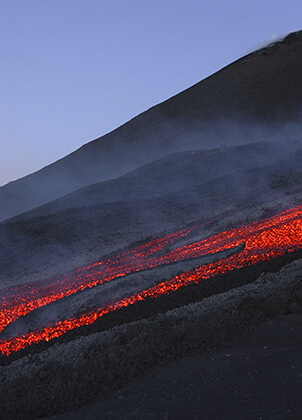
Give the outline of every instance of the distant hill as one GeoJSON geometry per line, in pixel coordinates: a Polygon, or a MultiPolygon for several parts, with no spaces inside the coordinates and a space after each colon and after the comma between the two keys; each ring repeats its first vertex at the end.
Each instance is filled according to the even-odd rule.
{"type": "MultiPolygon", "coordinates": [[[[283,123],[301,121],[302,99],[302,31],[288,35],[283,41],[247,55],[181,93],[143,113],[112,132],[87,144],[64,158],[30,175],[8,184],[0,188],[0,222],[7,219],[49,202],[86,186],[118,177],[141,166],[175,152],[196,149],[214,148],[222,144],[242,144],[255,140],[263,140],[263,133],[267,133],[270,128],[275,134],[283,123]]],[[[287,128],[283,134],[293,135],[287,128]]]]}
{"type": "MultiPolygon", "coordinates": [[[[88,207],[107,203],[118,203],[127,202],[133,206],[142,201],[153,200],[163,202],[172,195],[180,203],[185,201],[190,202],[203,197],[213,194],[213,189],[217,185],[223,186],[224,190],[229,190],[229,183],[245,189],[244,195],[251,194],[252,179],[256,182],[269,176],[273,176],[300,170],[302,155],[302,145],[300,141],[285,142],[258,142],[240,146],[222,147],[204,151],[177,152],[154,161],[115,179],[92,184],[8,220],[9,222],[24,221],[35,217],[52,215],[67,209],[88,207]]],[[[271,189],[267,190],[264,184],[262,193],[271,195],[271,189]]],[[[243,192],[239,191],[236,197],[243,192]]]]}

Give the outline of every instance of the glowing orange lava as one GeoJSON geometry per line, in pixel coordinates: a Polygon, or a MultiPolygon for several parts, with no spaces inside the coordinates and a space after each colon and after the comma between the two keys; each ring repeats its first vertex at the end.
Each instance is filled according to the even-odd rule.
{"type": "Polygon", "coordinates": [[[89,266],[80,268],[67,275],[58,276],[38,282],[26,284],[5,289],[1,291],[0,304],[0,332],[11,322],[37,308],[76,292],[133,272],[139,271],[176,261],[180,261],[212,254],[234,248],[244,243],[244,248],[231,256],[212,263],[205,264],[196,269],[181,274],[168,281],[164,281],[155,286],[125,298],[116,303],[82,315],[78,317],[61,321],[52,326],[20,336],[0,341],[0,352],[5,355],[9,355],[13,351],[17,351],[41,340],[49,340],[79,326],[91,324],[98,318],[107,313],[149,297],[154,298],[178,289],[193,282],[197,283],[202,280],[238,268],[282,255],[286,252],[292,252],[302,247],[302,206],[297,206],[270,218],[227,231],[222,232],[206,239],[176,249],[163,255],[156,255],[155,253],[174,240],[189,233],[196,228],[186,229],[141,245],[123,253],[114,258],[103,260],[89,266]]]}

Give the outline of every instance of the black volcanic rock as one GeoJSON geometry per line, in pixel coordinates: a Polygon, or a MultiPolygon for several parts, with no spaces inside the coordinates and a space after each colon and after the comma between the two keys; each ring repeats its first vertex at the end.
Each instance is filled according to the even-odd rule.
{"type": "Polygon", "coordinates": [[[301,116],[302,94],[301,76],[302,72],[302,45],[301,31],[290,35],[285,40],[245,56],[183,92],[143,113],[114,131],[89,143],[62,159],[28,176],[0,188],[0,221],[4,220],[46,203],[78,189],[94,183],[115,178],[154,160],[174,152],[193,149],[213,148],[222,143],[236,142],[240,144],[259,136],[259,129],[268,126],[276,126],[285,121],[299,121],[301,116]],[[252,124],[258,123],[256,132],[252,128],[252,124]]]}
{"type": "Polygon", "coordinates": [[[287,36],[286,37],[283,41],[285,43],[289,43],[297,41],[302,41],[302,30],[300,31],[296,31],[298,32],[291,33],[287,36]]]}

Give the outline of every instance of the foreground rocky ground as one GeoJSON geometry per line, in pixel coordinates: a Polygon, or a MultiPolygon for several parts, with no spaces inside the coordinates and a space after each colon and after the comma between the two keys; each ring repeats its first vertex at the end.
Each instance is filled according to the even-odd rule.
{"type": "Polygon", "coordinates": [[[281,419],[300,418],[302,407],[301,389],[302,373],[301,353],[302,349],[302,314],[294,314],[272,318],[245,334],[234,344],[220,351],[191,357],[160,366],[132,381],[122,388],[96,400],[91,404],[76,411],[51,417],[52,420],[135,419],[214,419],[223,419],[227,418],[238,419],[281,419]]]}

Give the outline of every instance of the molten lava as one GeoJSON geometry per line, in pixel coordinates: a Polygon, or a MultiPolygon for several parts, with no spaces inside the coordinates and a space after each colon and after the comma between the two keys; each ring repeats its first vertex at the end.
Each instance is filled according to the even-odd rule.
{"type": "Polygon", "coordinates": [[[86,288],[90,288],[134,272],[156,267],[173,262],[183,261],[205,255],[210,255],[237,247],[244,244],[244,248],[228,257],[215,262],[202,265],[198,268],[178,275],[172,279],[123,299],[111,305],[83,314],[78,317],[61,321],[52,326],[20,336],[0,341],[0,352],[5,355],[9,355],[13,351],[17,351],[41,340],[49,340],[79,326],[91,324],[98,318],[109,312],[147,298],[155,298],[165,293],[169,293],[193,282],[197,283],[203,279],[207,279],[217,274],[222,274],[228,271],[282,255],[286,252],[292,252],[302,247],[302,206],[298,206],[270,218],[227,231],[222,232],[206,239],[181,247],[162,255],[156,252],[176,239],[187,235],[196,228],[186,229],[146,243],[124,252],[115,257],[102,260],[89,266],[80,268],[66,275],[57,276],[38,282],[25,284],[1,290],[0,301],[0,332],[11,322],[35,309],[86,288]]]}

